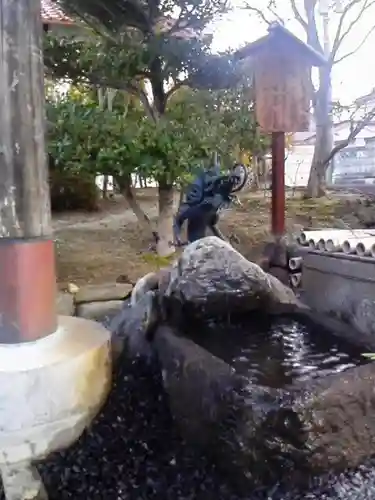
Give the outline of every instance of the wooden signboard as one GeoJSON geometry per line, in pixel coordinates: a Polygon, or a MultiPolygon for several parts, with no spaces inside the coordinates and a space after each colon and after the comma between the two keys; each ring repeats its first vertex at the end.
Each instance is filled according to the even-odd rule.
{"type": "Polygon", "coordinates": [[[254,76],[255,90],[256,115],[259,126],[266,132],[303,132],[309,130],[310,120],[311,83],[310,75],[311,67],[308,61],[299,54],[289,55],[284,49],[277,50],[273,47],[265,47],[255,58],[254,76]]]}
{"type": "Polygon", "coordinates": [[[312,66],[321,66],[327,63],[323,56],[297,38],[283,26],[277,23],[270,26],[268,35],[240,49],[237,54],[238,60],[245,60],[249,58],[249,64],[254,76],[256,119],[259,125],[264,132],[272,134],[272,233],[279,238],[285,231],[285,133],[305,132],[309,130],[310,110],[310,103],[312,95],[312,87],[310,74],[312,66]]]}

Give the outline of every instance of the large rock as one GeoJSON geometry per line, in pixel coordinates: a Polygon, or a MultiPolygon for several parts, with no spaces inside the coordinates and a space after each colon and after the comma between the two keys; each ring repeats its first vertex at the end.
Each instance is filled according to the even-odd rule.
{"type": "Polygon", "coordinates": [[[130,298],[124,302],[122,309],[112,318],[107,327],[111,333],[112,339],[112,348],[115,361],[124,349],[126,349],[129,357],[136,357],[141,356],[147,358],[152,357],[152,352],[151,341],[159,319],[158,310],[158,303],[155,292],[151,291],[147,291],[132,307],[130,298]]]}
{"type": "Polygon", "coordinates": [[[168,395],[171,412],[185,439],[212,457],[235,481],[238,486],[245,491],[254,479],[264,477],[268,467],[264,454],[265,446],[255,447],[256,434],[269,411],[278,409],[278,391],[255,387],[251,390],[250,399],[243,397],[244,391],[248,385],[248,381],[238,376],[230,366],[189,339],[175,334],[169,327],[161,326],[156,331],[154,344],[161,366],[164,387],[168,395]]]}
{"type": "MultiPolygon", "coordinates": [[[[375,363],[371,362],[333,375],[317,379],[312,382],[303,383],[287,388],[291,402],[282,409],[293,414],[293,418],[300,430],[299,442],[292,443],[293,430],[289,428],[290,443],[295,451],[300,450],[304,463],[314,472],[323,472],[329,470],[342,470],[346,468],[353,468],[374,454],[375,448],[375,363]]],[[[286,429],[286,425],[281,421],[283,413],[279,412],[278,419],[273,420],[273,424],[281,429],[286,429]]]]}
{"type": "Polygon", "coordinates": [[[351,321],[356,330],[360,332],[363,341],[369,340],[369,343],[374,342],[375,334],[375,300],[372,298],[364,298],[359,301],[358,305],[353,307],[354,311],[351,321]]]}
{"type": "Polygon", "coordinates": [[[170,278],[170,272],[171,272],[169,268],[162,268],[155,272],[151,272],[139,279],[132,290],[130,303],[133,307],[148,291],[152,291],[159,290],[159,294],[163,294],[167,288],[169,284],[170,278]]]}
{"type": "Polygon", "coordinates": [[[171,271],[169,285],[164,295],[165,304],[171,311],[180,309],[180,314],[192,314],[221,315],[225,313],[242,313],[260,309],[269,313],[292,312],[300,307],[299,301],[291,290],[274,277],[263,271],[258,265],[247,260],[228,243],[215,237],[207,237],[188,245],[171,271]]]}
{"type": "Polygon", "coordinates": [[[283,285],[288,286],[290,282],[290,272],[286,269],[279,267],[270,267],[268,271],[268,274],[278,279],[283,285]]]}
{"type": "Polygon", "coordinates": [[[304,383],[293,385],[281,390],[257,386],[236,374],[230,366],[190,340],[176,334],[169,328],[162,326],[156,330],[154,343],[161,366],[164,386],[169,398],[171,411],[185,438],[212,456],[223,470],[229,473],[241,490],[247,491],[255,481],[279,481],[291,484],[304,483],[312,476],[332,470],[338,472],[358,465],[374,453],[375,433],[375,362],[349,369],[342,373],[304,383]]]}

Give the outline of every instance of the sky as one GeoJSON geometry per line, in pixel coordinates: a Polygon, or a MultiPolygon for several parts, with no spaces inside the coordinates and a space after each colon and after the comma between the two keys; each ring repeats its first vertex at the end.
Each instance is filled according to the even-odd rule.
{"type": "MultiPolygon", "coordinates": [[[[370,92],[375,86],[375,65],[374,61],[375,43],[375,30],[363,47],[354,55],[334,66],[332,81],[333,91],[333,99],[337,99],[344,104],[349,104],[357,98],[370,92]]],[[[246,11],[241,7],[243,0],[234,0],[234,11],[221,20],[215,23],[213,30],[213,50],[221,51],[231,48],[236,48],[246,43],[253,41],[267,33],[267,25],[259,19],[255,13],[246,11]]],[[[353,27],[342,46],[340,54],[343,55],[351,51],[360,44],[364,35],[375,23],[375,1],[374,4],[353,27]]],[[[279,6],[278,13],[285,21],[285,26],[298,36],[305,41],[303,29],[293,17],[290,7],[290,0],[276,0],[279,6]]],[[[331,11],[329,19],[331,44],[334,38],[341,15],[331,11]]],[[[373,0],[359,0],[357,5],[352,11],[352,15],[346,19],[345,28],[355,19],[363,2],[373,0]]],[[[254,7],[260,7],[268,2],[268,0],[248,0],[254,7]]],[[[321,28],[322,17],[318,15],[319,30],[321,28]]],[[[354,0],[341,0],[343,5],[354,0]]],[[[296,0],[297,5],[301,5],[301,0],[296,0]]]]}

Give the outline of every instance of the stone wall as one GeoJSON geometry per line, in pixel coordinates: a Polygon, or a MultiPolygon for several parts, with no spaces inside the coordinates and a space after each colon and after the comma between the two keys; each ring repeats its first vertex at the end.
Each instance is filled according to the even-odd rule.
{"type": "Polygon", "coordinates": [[[339,253],[324,253],[316,251],[312,251],[304,255],[302,277],[303,301],[312,309],[315,321],[334,321],[333,329],[350,340],[373,349],[375,348],[375,270],[374,259],[339,253]]]}
{"type": "Polygon", "coordinates": [[[57,314],[67,316],[77,316],[88,319],[95,320],[99,320],[106,316],[114,314],[121,309],[124,300],[130,297],[133,286],[130,284],[110,283],[98,285],[86,285],[80,288],[73,285],[69,286],[70,291],[64,292],[59,292],[57,296],[57,314]]]}

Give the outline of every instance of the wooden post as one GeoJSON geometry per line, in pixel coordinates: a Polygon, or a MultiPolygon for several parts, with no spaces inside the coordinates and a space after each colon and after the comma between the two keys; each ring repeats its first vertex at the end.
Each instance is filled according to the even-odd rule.
{"type": "Polygon", "coordinates": [[[45,123],[44,108],[44,87],[42,49],[42,28],[40,0],[0,0],[1,29],[0,36],[0,136],[1,140],[0,163],[0,343],[14,343],[33,340],[47,335],[56,330],[54,246],[52,238],[50,204],[44,136],[45,123]]]}
{"type": "Polygon", "coordinates": [[[278,237],[282,236],[285,230],[285,132],[273,132],[272,135],[272,227],[272,232],[274,236],[278,237]]]}

